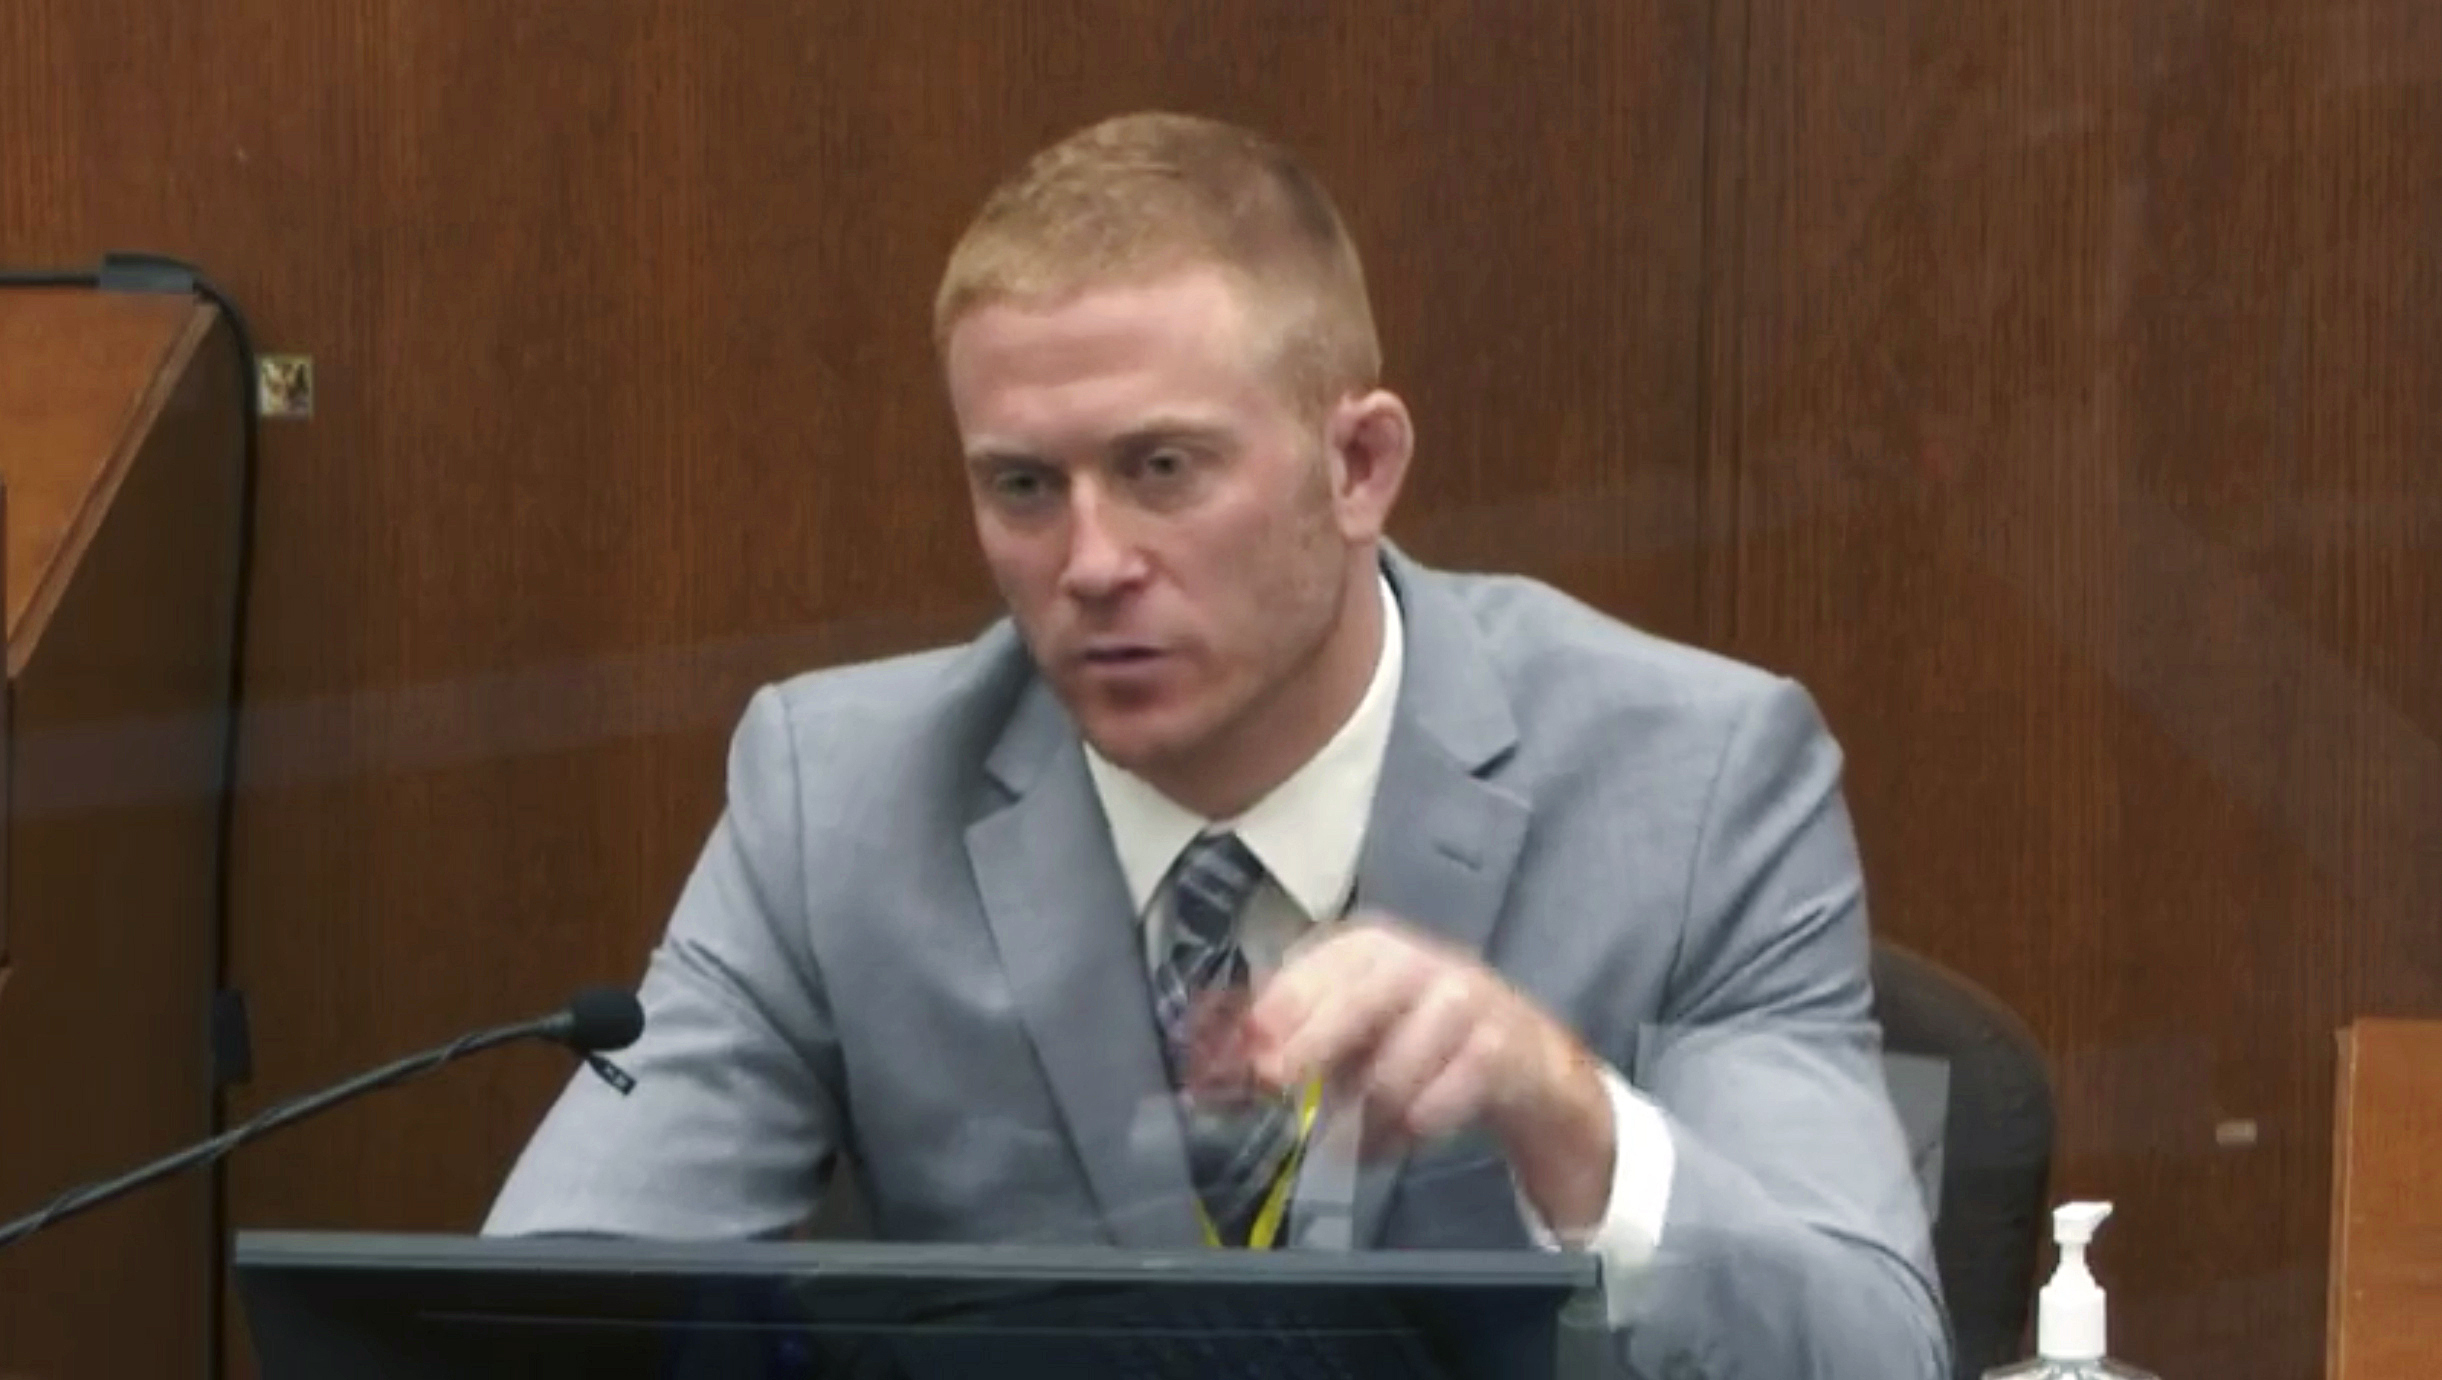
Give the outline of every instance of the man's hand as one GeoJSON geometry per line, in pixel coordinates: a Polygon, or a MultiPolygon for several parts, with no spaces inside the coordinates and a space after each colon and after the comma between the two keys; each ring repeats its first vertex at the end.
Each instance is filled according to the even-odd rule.
{"type": "Polygon", "coordinates": [[[1353,922],[1291,958],[1258,992],[1246,1015],[1244,1049],[1257,1080],[1275,1090],[1293,1089],[1320,1074],[1337,1094],[1362,1097],[1370,1146],[1387,1147],[1445,1136],[1482,1120],[1501,1143],[1525,1195],[1551,1229],[1564,1233],[1593,1227],[1607,1211],[1617,1134],[1597,1061],[1568,1030],[1483,964],[1411,931],[1376,919],[1353,922]]]}

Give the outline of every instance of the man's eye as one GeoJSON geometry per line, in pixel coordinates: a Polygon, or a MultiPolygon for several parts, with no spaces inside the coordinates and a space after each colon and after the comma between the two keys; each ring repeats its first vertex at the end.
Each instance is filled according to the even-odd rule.
{"type": "Polygon", "coordinates": [[[1000,499],[1015,501],[1027,501],[1040,497],[1048,487],[1041,472],[1025,469],[1007,469],[996,472],[990,479],[989,488],[1000,499]]]}
{"type": "Polygon", "coordinates": [[[1143,462],[1143,471],[1147,477],[1158,480],[1174,479],[1184,475],[1190,467],[1189,457],[1173,449],[1150,453],[1143,462]]]}

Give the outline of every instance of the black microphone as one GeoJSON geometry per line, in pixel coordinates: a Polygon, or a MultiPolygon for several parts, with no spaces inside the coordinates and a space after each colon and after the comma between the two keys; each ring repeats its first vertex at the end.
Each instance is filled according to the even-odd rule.
{"type": "Polygon", "coordinates": [[[634,994],[615,988],[593,988],[578,993],[562,1010],[541,1018],[472,1033],[449,1044],[378,1068],[319,1092],[272,1107],[242,1125],[110,1180],[71,1190],[38,1211],[0,1227],[0,1249],[72,1215],[100,1205],[171,1174],[213,1162],[251,1140],[364,1093],[425,1074],[462,1057],[510,1043],[538,1038],[566,1045],[585,1057],[599,1074],[625,1094],[634,1080],[599,1055],[630,1046],[641,1034],[646,1018],[634,994]]]}

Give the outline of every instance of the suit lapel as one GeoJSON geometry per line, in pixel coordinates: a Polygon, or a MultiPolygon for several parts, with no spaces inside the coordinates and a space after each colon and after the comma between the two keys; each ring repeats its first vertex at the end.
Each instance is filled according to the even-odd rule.
{"type": "Polygon", "coordinates": [[[1142,1249],[1187,1248],[1200,1240],[1183,1142],[1170,1097],[1140,944],[1125,887],[1076,737],[1056,702],[1038,683],[1029,687],[991,759],[990,770],[1017,798],[969,827],[967,844],[981,899],[1021,1016],[1102,1213],[1105,1230],[1116,1244],[1142,1249]]]}
{"type": "MultiPolygon", "coordinates": [[[[1389,745],[1359,866],[1358,905],[1399,919],[1474,957],[1482,957],[1506,897],[1532,812],[1527,800],[1483,777],[1517,742],[1505,690],[1489,669],[1490,660],[1467,613],[1393,553],[1388,566],[1400,601],[1407,648],[1397,719],[1389,745]]],[[[1356,1246],[1378,1246],[1389,1199],[1406,1162],[1401,1156],[1367,1164],[1358,1173],[1352,1223],[1356,1246]]]]}

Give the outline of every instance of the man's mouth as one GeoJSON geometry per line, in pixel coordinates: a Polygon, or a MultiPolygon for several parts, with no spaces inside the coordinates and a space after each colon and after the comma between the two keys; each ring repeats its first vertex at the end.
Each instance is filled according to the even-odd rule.
{"type": "Polygon", "coordinates": [[[1088,666],[1109,667],[1140,664],[1157,658],[1160,654],[1156,648],[1133,645],[1090,646],[1083,654],[1082,659],[1088,666]]]}

